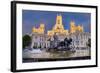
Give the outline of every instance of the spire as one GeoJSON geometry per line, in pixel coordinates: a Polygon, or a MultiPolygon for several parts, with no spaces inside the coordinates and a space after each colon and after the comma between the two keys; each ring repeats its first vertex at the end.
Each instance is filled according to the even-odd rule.
{"type": "Polygon", "coordinates": [[[73,20],[70,22],[70,26],[75,26],[75,22],[73,20]]]}
{"type": "Polygon", "coordinates": [[[62,24],[62,18],[61,14],[57,14],[56,23],[57,24],[62,24]]]}

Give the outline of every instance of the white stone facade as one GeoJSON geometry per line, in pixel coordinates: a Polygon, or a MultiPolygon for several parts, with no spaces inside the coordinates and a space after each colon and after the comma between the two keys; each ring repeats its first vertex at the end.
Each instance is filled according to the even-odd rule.
{"type": "MultiPolygon", "coordinates": [[[[57,35],[58,39],[58,41],[65,41],[63,40],[67,37],[68,38],[72,38],[72,45],[71,46],[76,48],[79,47],[79,48],[82,47],[87,47],[87,43],[89,38],[91,38],[91,36],[89,32],[75,32],[77,33],[73,33],[68,35],[57,35]]],[[[54,37],[53,36],[51,37],[45,34],[36,34],[32,33],[32,43],[31,48],[50,48],[50,44],[52,46],[50,43],[50,41],[54,41],[54,37]]]]}
{"type": "Polygon", "coordinates": [[[48,37],[44,34],[32,34],[31,38],[32,36],[32,43],[31,48],[48,48],[50,44],[49,45],[48,37]]]}
{"type": "Polygon", "coordinates": [[[74,33],[69,35],[70,38],[71,36],[73,43],[72,41],[72,46],[77,47],[87,47],[88,39],[92,38],[91,37],[90,33],[88,32],[81,32],[83,33],[77,32],[79,33],[74,33]]]}

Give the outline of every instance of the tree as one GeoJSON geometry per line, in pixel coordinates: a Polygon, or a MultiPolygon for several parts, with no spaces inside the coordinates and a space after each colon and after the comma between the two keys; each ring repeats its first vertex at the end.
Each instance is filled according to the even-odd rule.
{"type": "Polygon", "coordinates": [[[30,46],[31,42],[31,37],[28,35],[24,35],[23,38],[23,49],[29,46],[30,46]]]}

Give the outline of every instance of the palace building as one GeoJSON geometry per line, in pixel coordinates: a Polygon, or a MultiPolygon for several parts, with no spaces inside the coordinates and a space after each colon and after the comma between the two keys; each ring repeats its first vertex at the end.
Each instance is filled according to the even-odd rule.
{"type": "Polygon", "coordinates": [[[74,21],[71,21],[70,24],[70,33],[75,33],[76,31],[83,32],[84,32],[84,30],[83,26],[80,25],[76,26],[74,21]]]}
{"type": "Polygon", "coordinates": [[[88,40],[91,36],[89,32],[84,32],[84,29],[82,25],[78,25],[77,27],[74,21],[71,21],[69,25],[70,25],[70,29],[69,30],[65,29],[64,28],[63,24],[62,17],[61,15],[57,15],[56,19],[56,23],[53,27],[52,30],[48,30],[46,35],[45,30],[45,24],[39,24],[41,25],[37,28],[33,27],[32,32],[32,37],[31,35],[32,39],[32,43],[31,48],[48,48],[52,46],[50,43],[52,41],[57,42],[58,41],[62,41],[67,37],[68,38],[72,38],[72,46],[75,47],[87,47],[86,42],[87,44],[88,40]],[[54,39],[55,34],[57,37],[57,41],[55,41],[55,37],[54,39]]]}
{"type": "Polygon", "coordinates": [[[47,34],[51,36],[52,36],[56,33],[57,34],[66,35],[70,34],[68,32],[68,30],[65,30],[62,22],[62,16],[61,15],[57,15],[56,22],[57,23],[53,26],[52,30],[49,30],[47,34]]]}
{"type": "Polygon", "coordinates": [[[45,29],[45,25],[44,24],[40,24],[40,27],[37,28],[33,27],[32,31],[33,33],[44,34],[45,29]]]}

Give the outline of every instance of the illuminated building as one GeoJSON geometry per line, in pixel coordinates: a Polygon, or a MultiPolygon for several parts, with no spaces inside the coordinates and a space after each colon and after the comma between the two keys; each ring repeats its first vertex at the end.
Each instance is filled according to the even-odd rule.
{"type": "Polygon", "coordinates": [[[71,21],[70,24],[70,33],[75,33],[76,31],[83,32],[84,32],[83,26],[77,25],[79,26],[76,26],[74,21],[71,21]]]}
{"type": "Polygon", "coordinates": [[[47,34],[50,36],[52,36],[56,33],[57,34],[65,35],[68,35],[68,30],[65,30],[62,22],[62,16],[61,15],[57,15],[56,22],[56,23],[51,31],[50,29],[47,34]]]}
{"type": "Polygon", "coordinates": [[[73,21],[70,22],[70,29],[69,30],[65,30],[63,24],[62,20],[62,16],[61,15],[57,15],[56,19],[56,23],[53,27],[52,30],[48,30],[46,35],[45,30],[45,24],[39,24],[41,25],[37,28],[33,27],[32,30],[32,43],[31,47],[34,48],[48,48],[52,45],[50,45],[51,40],[52,42],[53,40],[55,45],[58,41],[65,41],[63,40],[67,37],[68,38],[72,38],[72,46],[75,47],[87,47],[86,43],[87,43],[89,38],[91,38],[91,36],[89,32],[84,32],[84,29],[82,25],[80,25],[76,26],[75,22],[73,21]],[[55,34],[58,39],[56,42],[54,39],[55,34]]]}
{"type": "Polygon", "coordinates": [[[45,28],[44,24],[40,24],[40,27],[37,28],[33,27],[32,31],[33,33],[44,34],[45,28]]]}

